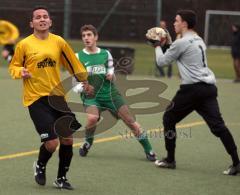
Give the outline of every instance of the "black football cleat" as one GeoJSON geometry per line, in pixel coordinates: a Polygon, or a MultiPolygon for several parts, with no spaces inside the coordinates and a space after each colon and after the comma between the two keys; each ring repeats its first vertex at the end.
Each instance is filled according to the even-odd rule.
{"type": "Polygon", "coordinates": [[[146,156],[146,159],[152,162],[156,161],[156,154],[152,151],[148,152],[149,153],[145,152],[146,156]]]}
{"type": "Polygon", "coordinates": [[[88,153],[91,146],[89,143],[85,142],[80,148],[79,151],[79,155],[83,157],[86,157],[88,153]]]}
{"type": "Polygon", "coordinates": [[[176,162],[174,161],[170,162],[166,159],[168,158],[164,158],[161,160],[156,160],[155,163],[156,166],[162,168],[175,169],[176,167],[176,162]]]}
{"type": "Polygon", "coordinates": [[[73,190],[74,189],[65,177],[60,177],[62,178],[57,178],[54,182],[53,184],[56,188],[61,189],[73,190]]]}
{"type": "Polygon", "coordinates": [[[46,176],[45,172],[46,168],[45,166],[41,166],[36,162],[34,162],[33,167],[35,179],[36,183],[40,185],[45,185],[46,183],[46,176]]]}
{"type": "Polygon", "coordinates": [[[236,166],[231,165],[227,170],[223,171],[224,176],[225,175],[229,175],[234,176],[238,174],[239,172],[240,174],[240,163],[236,166]]]}

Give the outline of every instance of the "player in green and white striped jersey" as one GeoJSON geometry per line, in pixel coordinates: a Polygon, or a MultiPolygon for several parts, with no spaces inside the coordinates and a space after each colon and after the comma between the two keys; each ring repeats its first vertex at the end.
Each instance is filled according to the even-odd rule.
{"type": "Polygon", "coordinates": [[[74,82],[74,86],[73,90],[77,93],[81,93],[81,98],[85,107],[87,115],[86,133],[85,142],[81,147],[79,151],[80,156],[86,156],[89,150],[93,143],[94,137],[94,133],[96,129],[96,125],[99,119],[102,110],[108,110],[115,115],[123,120],[124,123],[130,128],[137,139],[143,147],[146,157],[150,161],[156,161],[156,154],[152,151],[152,147],[145,132],[141,132],[141,126],[138,124],[130,113],[128,107],[116,87],[113,81],[114,79],[114,71],[113,60],[112,56],[109,51],[97,47],[98,34],[96,28],[91,25],[84,25],[81,29],[81,34],[82,38],[85,48],[76,54],[80,61],[84,64],[87,71],[89,75],[88,80],[89,84],[93,86],[95,93],[95,97],[89,97],[84,94],[83,88],[81,83],[74,82]]]}

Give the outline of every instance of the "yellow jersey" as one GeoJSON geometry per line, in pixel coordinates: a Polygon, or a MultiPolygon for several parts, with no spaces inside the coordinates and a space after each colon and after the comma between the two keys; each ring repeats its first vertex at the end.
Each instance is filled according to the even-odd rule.
{"type": "Polygon", "coordinates": [[[23,68],[27,68],[31,75],[31,78],[23,79],[23,102],[24,106],[28,106],[43,96],[56,95],[61,96],[65,96],[65,93],[63,87],[60,82],[60,66],[62,65],[73,75],[74,73],[76,78],[80,81],[87,81],[87,73],[85,68],[77,58],[74,52],[63,38],[59,36],[49,33],[49,36],[43,40],[39,39],[33,34],[27,37],[21,41],[17,44],[13,58],[9,66],[9,72],[13,79],[22,79],[21,72],[23,68]]]}

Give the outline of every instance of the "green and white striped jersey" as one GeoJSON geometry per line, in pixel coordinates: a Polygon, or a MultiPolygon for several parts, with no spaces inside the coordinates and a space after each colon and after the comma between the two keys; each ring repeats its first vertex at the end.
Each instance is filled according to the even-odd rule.
{"type": "Polygon", "coordinates": [[[114,84],[114,83],[106,79],[106,75],[109,74],[114,74],[114,71],[113,60],[112,56],[108,50],[97,48],[97,52],[93,54],[88,52],[84,49],[77,53],[76,54],[76,55],[80,61],[85,67],[88,73],[88,80],[89,84],[93,86],[95,91],[95,98],[101,99],[103,100],[108,99],[112,99],[113,94],[114,95],[119,94],[119,93],[114,84]]]}

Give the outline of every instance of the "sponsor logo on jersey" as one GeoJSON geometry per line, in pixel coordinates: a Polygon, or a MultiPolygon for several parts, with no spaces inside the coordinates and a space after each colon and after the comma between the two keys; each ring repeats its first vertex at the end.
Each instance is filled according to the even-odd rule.
{"type": "Polygon", "coordinates": [[[106,70],[105,65],[101,64],[102,65],[95,65],[87,67],[86,68],[88,73],[93,74],[106,74],[106,70]]]}
{"type": "Polygon", "coordinates": [[[51,59],[52,58],[45,58],[45,59],[37,64],[37,68],[53,67],[57,66],[56,65],[56,61],[51,59]]]}

